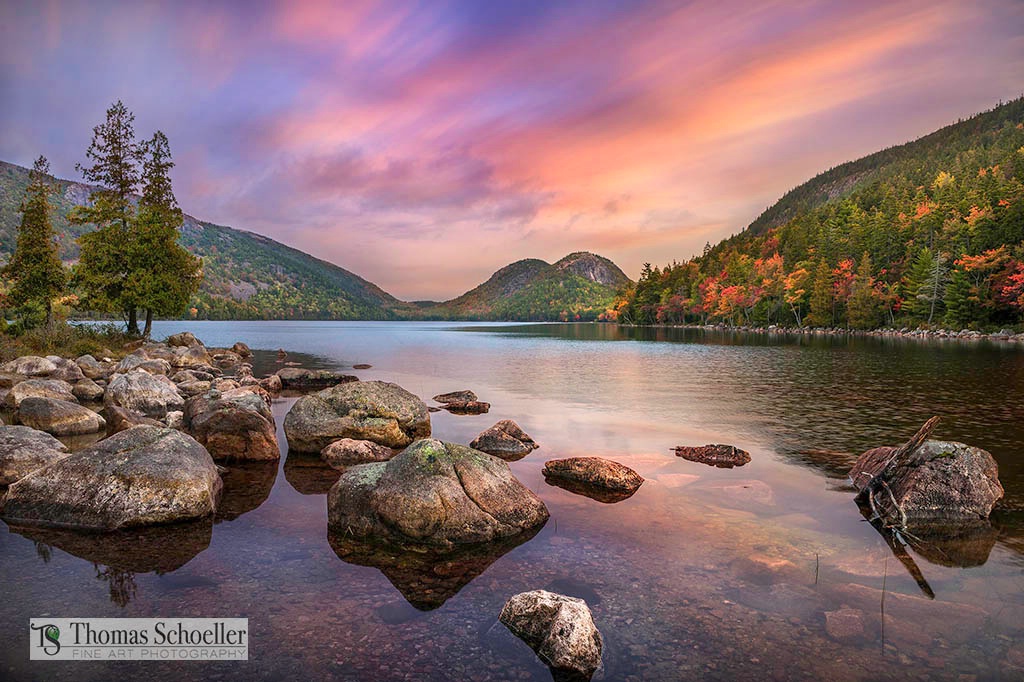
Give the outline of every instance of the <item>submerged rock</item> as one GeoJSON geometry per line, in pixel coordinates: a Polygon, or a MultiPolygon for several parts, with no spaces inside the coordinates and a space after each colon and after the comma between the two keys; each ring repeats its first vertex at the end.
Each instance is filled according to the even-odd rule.
{"type": "Polygon", "coordinates": [[[515,461],[521,459],[540,446],[512,420],[502,420],[479,434],[470,444],[470,447],[492,455],[508,461],[515,461]]]}
{"type": "Polygon", "coordinates": [[[332,442],[320,452],[321,458],[333,467],[340,468],[364,463],[379,462],[390,460],[395,454],[394,449],[366,440],[358,440],[345,438],[332,442]]]}
{"type": "Polygon", "coordinates": [[[850,471],[850,480],[859,491],[858,498],[889,525],[901,527],[987,519],[995,504],[1004,494],[998,475],[998,467],[991,454],[979,448],[956,442],[926,440],[938,420],[933,418],[904,446],[875,448],[862,454],[850,471]]]}
{"type": "Polygon", "coordinates": [[[502,609],[499,619],[511,632],[528,644],[556,675],[571,674],[588,680],[601,665],[603,643],[601,635],[595,625],[589,608],[583,600],[542,590],[537,590],[512,596],[502,609]]]}
{"type": "Polygon", "coordinates": [[[96,433],[104,429],[106,425],[105,420],[97,413],[76,403],[48,398],[28,397],[21,401],[17,414],[18,421],[23,425],[58,436],[65,436],[96,433]]]}
{"type": "Polygon", "coordinates": [[[505,462],[465,446],[426,439],[417,441],[388,462],[358,465],[344,472],[328,495],[329,528],[333,532],[346,533],[354,537],[367,537],[397,545],[417,545],[447,548],[510,537],[544,524],[550,515],[542,501],[516,479],[505,462]]]}
{"type": "Polygon", "coordinates": [[[39,525],[108,530],[197,519],[213,514],[223,485],[216,467],[207,451],[191,437],[171,429],[142,426],[124,431],[34,471],[9,487],[0,515],[11,525],[39,525]]]}
{"type": "Polygon", "coordinates": [[[751,461],[750,453],[730,445],[711,444],[703,446],[678,446],[674,448],[675,454],[687,460],[722,468],[731,468],[745,465],[751,461]]]}
{"type": "Polygon", "coordinates": [[[276,460],[280,458],[280,451],[276,436],[276,426],[270,407],[269,394],[255,386],[229,390],[222,393],[212,391],[206,394],[192,397],[185,403],[183,424],[186,431],[205,447],[214,459],[241,460],[276,460]]]}
{"type": "Polygon", "coordinates": [[[67,447],[51,435],[26,426],[0,426],[0,486],[10,485],[33,471],[69,455],[67,447]]]}
{"type": "Polygon", "coordinates": [[[595,457],[577,457],[567,459],[551,460],[546,462],[542,471],[548,482],[567,482],[571,486],[566,486],[570,491],[575,492],[588,489],[594,493],[590,496],[605,502],[620,501],[633,495],[645,480],[629,467],[613,461],[595,457]]]}
{"type": "Polygon", "coordinates": [[[164,417],[168,411],[181,410],[184,404],[184,400],[177,388],[167,377],[160,375],[153,375],[141,370],[136,370],[126,374],[114,374],[111,378],[104,395],[104,402],[135,411],[157,419],[164,417]]]}
{"type": "Polygon", "coordinates": [[[362,382],[356,381],[335,386],[300,398],[285,417],[284,428],[290,449],[298,452],[319,453],[333,441],[343,438],[368,440],[393,448],[404,447],[413,441],[430,435],[430,421],[426,406],[420,399],[396,384],[378,381],[362,382]]]}
{"type": "Polygon", "coordinates": [[[321,390],[341,384],[359,381],[357,377],[350,375],[346,375],[326,370],[314,370],[295,367],[289,367],[280,370],[276,373],[284,389],[303,391],[321,390]]]}

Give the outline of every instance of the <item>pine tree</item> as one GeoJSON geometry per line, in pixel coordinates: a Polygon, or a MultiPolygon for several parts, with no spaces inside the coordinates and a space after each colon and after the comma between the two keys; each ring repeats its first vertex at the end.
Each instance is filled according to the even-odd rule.
{"type": "Polygon", "coordinates": [[[94,223],[98,229],[79,238],[81,249],[79,262],[74,278],[84,294],[87,305],[95,311],[121,311],[126,318],[129,333],[137,334],[137,303],[130,298],[126,285],[132,266],[130,262],[132,235],[131,221],[134,216],[132,197],[139,180],[140,150],[134,135],[134,117],[119,100],[106,111],[106,122],[94,127],[93,139],[86,153],[93,165],[77,167],[87,181],[98,184],[100,188],[90,194],[90,206],[77,206],[70,218],[75,224],[94,223]]]}
{"type": "Polygon", "coordinates": [[[157,131],[151,140],[144,145],[145,155],[142,178],[143,186],[130,253],[131,271],[126,288],[132,300],[147,311],[143,336],[149,338],[154,314],[165,316],[182,314],[199,286],[201,261],[178,244],[178,230],[182,223],[182,214],[173,192],[169,173],[173,165],[168,140],[162,132],[157,131]]]}
{"type": "Polygon", "coordinates": [[[833,321],[832,317],[833,311],[833,290],[832,273],[825,259],[821,258],[815,270],[814,278],[809,301],[809,313],[805,320],[806,324],[813,327],[817,326],[822,327],[832,326],[833,321]]]}
{"type": "Polygon", "coordinates": [[[946,309],[944,320],[945,324],[955,329],[967,327],[973,321],[981,317],[972,299],[972,285],[967,273],[958,268],[952,271],[949,283],[946,288],[944,301],[946,309]]]}
{"type": "Polygon", "coordinates": [[[906,277],[905,284],[906,299],[910,313],[916,318],[931,324],[943,299],[947,275],[946,260],[942,255],[934,255],[928,247],[921,250],[915,258],[906,277]]]}
{"type": "Polygon", "coordinates": [[[14,305],[39,304],[45,309],[47,326],[52,322],[52,301],[63,292],[67,284],[68,274],[60,259],[50,216],[50,195],[53,190],[48,180],[49,164],[45,157],[41,156],[35,162],[21,207],[22,215],[15,249],[10,261],[2,272],[14,281],[9,294],[9,299],[14,305]]]}
{"type": "Polygon", "coordinates": [[[873,266],[869,253],[865,252],[862,257],[855,276],[848,305],[849,324],[851,328],[860,329],[871,329],[878,325],[880,308],[879,300],[874,287],[873,266]]]}

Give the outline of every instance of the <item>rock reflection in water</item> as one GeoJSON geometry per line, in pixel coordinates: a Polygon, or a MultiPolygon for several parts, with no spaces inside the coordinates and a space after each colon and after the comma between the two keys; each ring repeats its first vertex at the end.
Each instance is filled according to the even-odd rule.
{"type": "Polygon", "coordinates": [[[36,552],[44,562],[49,562],[53,547],[94,564],[97,579],[108,582],[111,601],[123,607],[133,599],[137,589],[134,580],[136,574],[153,572],[159,575],[177,570],[209,547],[212,533],[212,521],[207,519],[189,523],[101,533],[39,527],[11,526],[9,530],[36,543],[36,552]]]}
{"type": "Polygon", "coordinates": [[[298,492],[305,495],[319,495],[326,494],[342,475],[342,470],[332,468],[317,455],[289,452],[283,468],[285,477],[289,484],[298,492]]]}
{"type": "Polygon", "coordinates": [[[623,501],[630,498],[635,494],[636,490],[626,491],[618,491],[603,489],[577,482],[561,478],[546,476],[544,481],[549,485],[560,488],[572,493],[590,498],[599,502],[607,504],[611,504],[623,501]]]}
{"type": "Polygon", "coordinates": [[[224,487],[215,515],[215,522],[230,521],[256,509],[266,501],[275,483],[278,471],[278,462],[274,461],[260,462],[232,463],[222,477],[224,487]]]}
{"type": "Polygon", "coordinates": [[[426,548],[397,548],[367,541],[336,533],[328,533],[328,541],[339,558],[348,563],[377,568],[413,607],[421,611],[436,610],[504,555],[534,537],[544,524],[507,539],[444,551],[426,548]]]}

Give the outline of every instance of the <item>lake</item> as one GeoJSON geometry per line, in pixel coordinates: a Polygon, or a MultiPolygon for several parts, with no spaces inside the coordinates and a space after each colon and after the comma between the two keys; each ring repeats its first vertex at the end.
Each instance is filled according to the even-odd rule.
{"type": "MultiPolygon", "coordinates": [[[[326,492],[338,475],[309,457],[289,457],[281,423],[295,397],[274,400],[283,459],[272,466],[229,465],[221,507],[214,521],[110,537],[39,531],[31,537],[0,531],[0,639],[0,679],[97,680],[144,675],[151,679],[551,680],[551,675],[530,650],[495,622],[505,600],[521,591],[545,588],[586,599],[605,640],[604,666],[595,680],[1021,679],[1024,669],[1024,351],[1000,343],[745,334],[699,330],[627,329],[601,325],[341,322],[158,322],[153,337],[189,329],[211,347],[242,341],[261,351],[287,350],[291,360],[397,383],[422,397],[468,388],[492,405],[489,415],[431,414],[434,437],[463,444],[500,419],[513,419],[542,446],[510,467],[548,506],[552,519],[524,543],[448,562],[391,562],[348,554],[343,540],[327,537],[326,492]],[[991,532],[951,541],[890,542],[864,520],[844,475],[859,453],[874,446],[902,444],[932,415],[943,416],[935,436],[987,448],[997,459],[1006,497],[993,514],[991,532]],[[49,617],[249,617],[250,661],[242,663],[29,663],[27,619],[49,617]],[[603,456],[630,466],[647,480],[632,498],[610,505],[547,484],[540,471],[545,460],[573,456],[603,456]],[[752,462],[736,469],[718,469],[677,458],[670,447],[724,442],[751,452],[752,462]]],[[[258,353],[256,372],[277,370],[276,352],[258,353]]]]}

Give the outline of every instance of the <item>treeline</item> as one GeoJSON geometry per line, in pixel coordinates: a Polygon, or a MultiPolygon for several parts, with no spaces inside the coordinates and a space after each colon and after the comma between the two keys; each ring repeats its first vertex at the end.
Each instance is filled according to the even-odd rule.
{"type": "Polygon", "coordinates": [[[1,272],[6,279],[0,292],[0,308],[12,311],[18,321],[8,331],[15,333],[54,322],[54,310],[122,315],[129,334],[138,334],[138,312],[145,316],[144,336],[149,336],[153,316],[182,316],[201,279],[201,262],[177,243],[183,216],[172,189],[169,173],[173,166],[168,139],[160,130],[143,143],[135,140],[134,117],[119,100],[106,111],[106,120],[94,128],[94,136],[86,153],[87,163],[76,166],[86,180],[96,187],[85,204],[75,206],[67,217],[71,224],[96,227],[78,237],[79,261],[70,270],[61,262],[59,245],[53,224],[52,198],[55,191],[47,160],[41,156],[35,163],[22,205],[15,250],[1,272]]]}
{"type": "Polygon", "coordinates": [[[618,299],[604,318],[637,324],[725,323],[729,324],[869,328],[903,325],[982,329],[1020,325],[1024,319],[1024,98],[921,139],[840,167],[798,188],[769,210],[746,231],[715,246],[706,246],[703,255],[661,268],[645,265],[638,283],[618,299]],[[844,184],[850,188],[834,200],[827,193],[844,184]],[[771,217],[781,222],[771,227],[771,217]]]}

